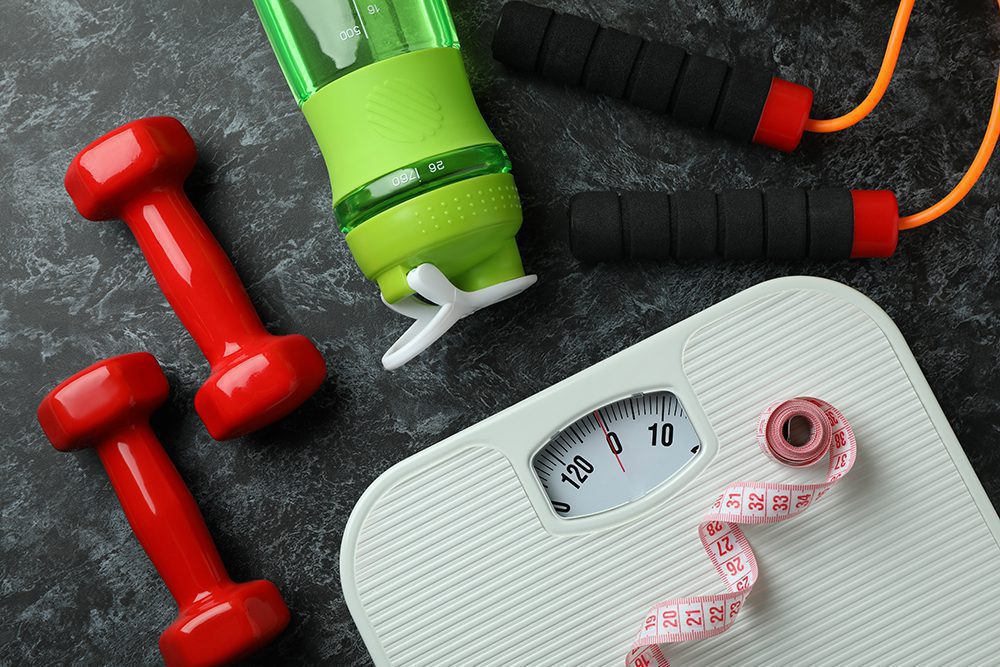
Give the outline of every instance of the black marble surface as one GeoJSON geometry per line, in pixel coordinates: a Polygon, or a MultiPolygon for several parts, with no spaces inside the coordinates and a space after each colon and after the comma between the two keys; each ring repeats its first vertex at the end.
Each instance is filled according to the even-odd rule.
{"type": "MultiPolygon", "coordinates": [[[[129,0],[6,0],[0,25],[0,409],[3,449],[0,459],[0,665],[158,664],[157,636],[175,615],[174,603],[135,541],[94,452],[59,454],[46,443],[33,416],[38,401],[57,381],[100,358],[137,350],[151,350],[166,368],[174,393],[153,424],[198,501],[234,578],[268,577],[279,585],[294,613],[290,629],[250,664],[366,664],[369,660],[342,599],[338,571],[339,543],[349,511],[366,486],[388,466],[744,288],[776,276],[805,273],[839,280],[874,298],[899,324],[994,503],[1000,501],[998,333],[1000,329],[1000,173],[994,165],[962,206],[934,225],[905,235],[894,259],[823,264],[710,263],[584,267],[572,260],[561,237],[566,198],[580,189],[838,185],[894,189],[907,213],[933,203],[958,180],[980,144],[1000,58],[1000,23],[992,0],[918,2],[893,88],[868,121],[840,135],[809,138],[794,156],[731,143],[614,102],[511,75],[491,59],[488,46],[499,4],[496,0],[453,0],[453,11],[482,111],[513,157],[527,215],[520,239],[526,267],[541,279],[529,293],[464,321],[438,346],[397,373],[383,372],[379,357],[407,325],[382,305],[355,266],[333,223],[325,167],[282,78],[249,0],[133,2],[129,0]],[[331,379],[309,404],[275,427],[235,442],[212,442],[192,409],[193,395],[207,375],[207,364],[162,297],[129,231],[120,222],[93,224],[78,217],[61,185],[66,165],[83,144],[129,119],[152,114],[175,114],[190,128],[202,154],[188,192],[233,260],[271,331],[305,333],[318,343],[329,362],[331,379]]],[[[832,116],[864,97],[875,75],[895,8],[895,0],[549,0],[555,7],[731,60],[743,57],[817,89],[818,111],[832,116]]]]}

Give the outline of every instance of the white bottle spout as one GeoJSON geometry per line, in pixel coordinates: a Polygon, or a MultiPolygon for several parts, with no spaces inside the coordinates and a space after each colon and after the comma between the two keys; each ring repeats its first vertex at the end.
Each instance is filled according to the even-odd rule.
{"type": "Polygon", "coordinates": [[[416,293],[393,304],[382,301],[393,310],[416,321],[390,348],[382,358],[383,366],[388,370],[398,369],[427,349],[461,319],[480,310],[521,293],[537,281],[537,275],[529,275],[501,283],[473,292],[467,292],[458,288],[433,264],[423,264],[407,273],[407,283],[416,293]]]}

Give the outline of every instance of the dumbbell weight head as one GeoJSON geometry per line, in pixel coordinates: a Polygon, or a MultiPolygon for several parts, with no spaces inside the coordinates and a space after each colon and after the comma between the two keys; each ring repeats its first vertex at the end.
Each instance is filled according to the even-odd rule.
{"type": "Polygon", "coordinates": [[[67,379],[45,397],[38,409],[38,419],[46,435],[56,449],[66,452],[93,446],[112,432],[138,421],[144,421],[166,401],[169,391],[168,383],[155,358],[147,353],[133,353],[112,358],[93,365],[67,379]]]}
{"type": "Polygon", "coordinates": [[[232,585],[214,592],[194,605],[182,610],[180,616],[160,635],[159,648],[167,665],[171,667],[209,667],[229,664],[247,657],[268,644],[288,626],[290,615],[280,593],[274,584],[264,579],[232,585]]]}
{"type": "Polygon", "coordinates": [[[250,433],[279,419],[309,398],[326,377],[326,369],[322,358],[310,340],[300,335],[262,337],[247,344],[239,354],[225,359],[225,363],[213,365],[213,373],[197,392],[195,398],[195,408],[211,434],[219,441],[250,433]]]}
{"type": "Polygon", "coordinates": [[[180,122],[170,117],[151,117],[130,122],[108,133],[90,144],[74,158],[65,176],[64,185],[81,215],[91,221],[104,221],[120,218],[126,206],[151,189],[169,184],[181,187],[197,163],[197,152],[193,139],[180,122]]]}

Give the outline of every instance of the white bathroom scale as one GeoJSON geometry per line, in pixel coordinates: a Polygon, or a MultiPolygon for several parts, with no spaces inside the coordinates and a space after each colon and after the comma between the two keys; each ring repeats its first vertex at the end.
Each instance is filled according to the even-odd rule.
{"type": "Polygon", "coordinates": [[[831,281],[801,277],[770,281],[736,295],[405,460],[384,473],[363,495],[348,521],[342,545],[341,571],[346,602],[377,666],[621,666],[650,606],[668,598],[725,592],[698,538],[698,522],[729,481],[800,482],[822,480],[823,470],[788,468],[764,455],[756,440],[757,417],[771,402],[802,396],[818,397],[837,407],[852,425],[857,439],[857,463],[815,507],[787,522],[744,529],[760,564],[760,578],[731,629],[715,637],[663,647],[673,666],[995,665],[1000,658],[1000,521],[901,335],[888,316],[862,294],[831,281]]]}

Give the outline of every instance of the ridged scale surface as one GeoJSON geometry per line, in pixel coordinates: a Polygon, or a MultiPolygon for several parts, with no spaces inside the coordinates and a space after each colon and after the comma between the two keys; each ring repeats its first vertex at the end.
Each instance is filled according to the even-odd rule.
{"type": "Polygon", "coordinates": [[[868,315],[824,292],[790,291],[762,299],[695,332],[684,350],[684,369],[719,439],[719,454],[698,479],[674,499],[663,501],[651,519],[584,536],[552,536],[542,529],[513,469],[501,452],[486,446],[462,449],[433,470],[398,484],[377,503],[362,528],[356,556],[358,590],[366,611],[393,665],[619,665],[648,605],[662,598],[722,591],[697,540],[695,523],[725,482],[740,478],[779,481],[820,478],[821,470],[794,471],[772,462],[759,452],[753,433],[758,412],[772,400],[800,395],[817,395],[840,407],[854,425],[860,446],[856,469],[816,507],[790,523],[747,530],[761,566],[762,577],[733,630],[715,639],[669,647],[673,665],[987,665],[1000,653],[1000,636],[993,627],[1000,611],[1000,551],[885,335],[868,315]]]}

